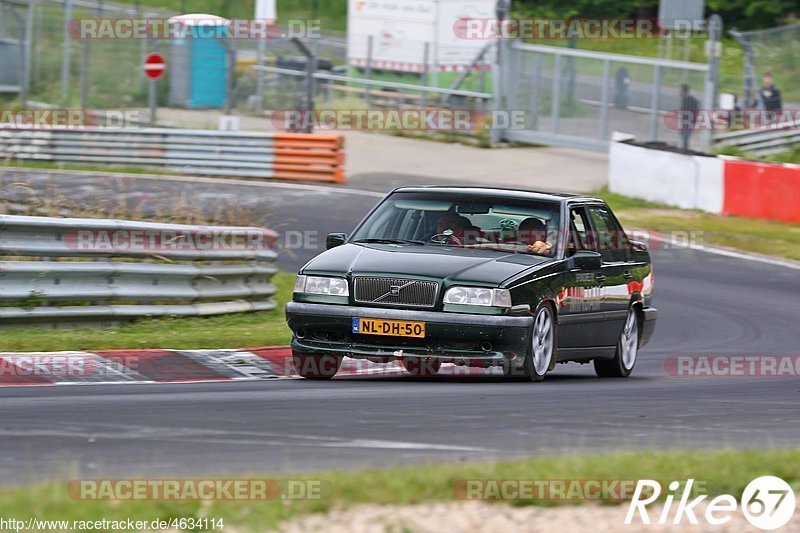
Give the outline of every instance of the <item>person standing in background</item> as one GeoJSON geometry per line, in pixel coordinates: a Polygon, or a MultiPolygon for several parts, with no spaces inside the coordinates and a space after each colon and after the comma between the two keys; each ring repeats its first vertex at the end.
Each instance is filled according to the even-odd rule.
{"type": "Polygon", "coordinates": [[[759,92],[759,96],[764,106],[764,110],[775,114],[774,118],[769,116],[766,120],[768,124],[777,121],[782,109],[781,92],[775,85],[771,72],[765,72],[762,77],[763,85],[759,92]]]}
{"type": "Polygon", "coordinates": [[[688,84],[682,84],[680,93],[681,97],[681,119],[679,123],[679,131],[681,139],[681,148],[688,151],[689,140],[694,128],[697,117],[699,106],[698,100],[690,94],[690,90],[688,84]]]}

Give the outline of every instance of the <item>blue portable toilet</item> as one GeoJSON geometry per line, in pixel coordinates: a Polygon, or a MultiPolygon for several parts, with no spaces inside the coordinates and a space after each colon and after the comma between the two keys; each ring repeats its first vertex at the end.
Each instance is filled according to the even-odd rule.
{"type": "Polygon", "coordinates": [[[226,103],[230,70],[226,40],[228,20],[214,15],[193,14],[177,16],[170,19],[172,27],[178,28],[178,36],[172,42],[168,69],[170,82],[169,100],[171,105],[192,108],[224,108],[226,103]]]}

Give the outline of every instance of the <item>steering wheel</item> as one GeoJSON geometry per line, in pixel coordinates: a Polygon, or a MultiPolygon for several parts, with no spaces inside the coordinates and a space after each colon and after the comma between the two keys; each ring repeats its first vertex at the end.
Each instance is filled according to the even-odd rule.
{"type": "Polygon", "coordinates": [[[459,238],[454,236],[452,230],[448,229],[442,233],[433,235],[430,239],[431,242],[438,244],[453,244],[454,241],[458,246],[464,246],[464,244],[459,238]]]}

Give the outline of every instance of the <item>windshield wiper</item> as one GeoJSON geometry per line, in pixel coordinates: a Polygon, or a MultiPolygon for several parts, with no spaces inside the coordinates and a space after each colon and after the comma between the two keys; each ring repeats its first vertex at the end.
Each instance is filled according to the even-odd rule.
{"type": "Polygon", "coordinates": [[[425,241],[405,239],[383,238],[366,238],[352,241],[354,243],[368,243],[391,244],[403,244],[424,245],[425,241]]]}

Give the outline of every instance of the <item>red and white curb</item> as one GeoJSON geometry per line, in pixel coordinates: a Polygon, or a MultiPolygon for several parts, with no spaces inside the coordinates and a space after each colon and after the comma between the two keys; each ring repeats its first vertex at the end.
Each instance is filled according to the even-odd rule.
{"type": "Polygon", "coordinates": [[[291,351],[287,346],[235,350],[104,350],[91,352],[77,351],[12,353],[0,352],[0,386],[105,383],[144,383],[222,381],[287,377],[291,369],[291,351]]]}
{"type": "MultiPolygon", "coordinates": [[[[146,350],[115,350],[11,353],[0,351],[0,386],[73,385],[77,384],[166,383],[211,382],[241,380],[260,380],[296,377],[290,348],[286,346],[273,346],[241,349],[183,350],[152,349],[146,350]]],[[[383,364],[345,358],[337,376],[397,376],[405,373],[399,361],[383,364]]],[[[444,365],[440,373],[444,375],[480,375],[488,372],[482,369],[444,365]]]]}

